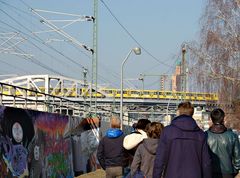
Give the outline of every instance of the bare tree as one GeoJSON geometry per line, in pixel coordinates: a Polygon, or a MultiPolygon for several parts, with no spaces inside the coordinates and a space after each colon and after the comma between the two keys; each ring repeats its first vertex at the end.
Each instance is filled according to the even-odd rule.
{"type": "Polygon", "coordinates": [[[193,67],[195,74],[197,71],[197,77],[201,86],[204,84],[205,90],[210,90],[212,84],[219,94],[221,103],[233,103],[234,99],[240,98],[240,0],[207,0],[206,8],[201,20],[201,39],[199,44],[190,44],[189,47],[191,49],[193,57],[198,60],[195,65],[198,67],[193,67]]]}
{"type": "Polygon", "coordinates": [[[192,76],[196,81],[196,87],[208,92],[218,92],[219,98],[219,103],[225,105],[231,105],[235,108],[228,111],[232,114],[238,112],[240,103],[240,82],[240,0],[207,0],[205,10],[201,19],[201,24],[200,41],[193,43],[187,45],[191,54],[191,58],[194,61],[190,70],[192,76]]]}

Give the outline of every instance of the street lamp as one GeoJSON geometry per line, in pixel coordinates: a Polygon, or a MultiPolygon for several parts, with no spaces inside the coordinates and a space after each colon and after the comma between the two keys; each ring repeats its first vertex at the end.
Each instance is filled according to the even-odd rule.
{"type": "Polygon", "coordinates": [[[136,47],[132,49],[131,49],[123,61],[121,65],[121,92],[120,107],[120,115],[121,125],[121,129],[123,129],[123,68],[125,63],[129,57],[132,52],[133,51],[136,55],[140,55],[141,53],[141,48],[137,47],[136,47]]]}

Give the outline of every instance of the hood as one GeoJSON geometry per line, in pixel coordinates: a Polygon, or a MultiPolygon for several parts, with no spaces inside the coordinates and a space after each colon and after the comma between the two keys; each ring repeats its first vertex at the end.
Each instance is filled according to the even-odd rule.
{"type": "Polygon", "coordinates": [[[156,153],[157,148],[159,140],[159,139],[148,138],[143,140],[143,145],[148,152],[153,155],[157,154],[156,153]]]}
{"type": "Polygon", "coordinates": [[[123,131],[119,129],[115,128],[111,128],[107,130],[106,135],[108,138],[116,138],[122,135],[123,133],[123,131]]]}
{"type": "Polygon", "coordinates": [[[182,130],[187,131],[199,131],[200,129],[196,123],[196,122],[191,116],[185,115],[181,115],[177,117],[172,120],[171,125],[176,127],[182,130]]]}
{"type": "Polygon", "coordinates": [[[209,129],[211,132],[219,134],[224,133],[226,130],[227,132],[227,128],[222,124],[213,124],[209,129]]]}

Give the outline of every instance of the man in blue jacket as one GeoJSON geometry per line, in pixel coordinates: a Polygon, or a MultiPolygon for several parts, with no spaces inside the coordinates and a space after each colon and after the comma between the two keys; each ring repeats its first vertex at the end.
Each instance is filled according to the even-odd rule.
{"type": "Polygon", "coordinates": [[[153,178],[159,178],[162,176],[165,178],[212,178],[211,173],[211,161],[208,148],[207,143],[206,137],[204,133],[197,125],[195,121],[192,117],[194,112],[194,108],[190,102],[184,102],[179,104],[177,113],[179,113],[177,117],[173,119],[170,125],[164,128],[162,134],[161,134],[159,143],[154,164],[153,174],[153,178]]]}
{"type": "Polygon", "coordinates": [[[105,170],[106,174],[106,178],[118,178],[122,177],[123,173],[123,168],[128,165],[127,164],[127,153],[126,153],[124,148],[123,147],[123,143],[124,135],[122,131],[121,129],[120,131],[120,120],[116,117],[112,117],[110,121],[110,126],[111,128],[107,130],[106,134],[100,141],[97,152],[97,157],[100,164],[103,169],[105,170]]]}

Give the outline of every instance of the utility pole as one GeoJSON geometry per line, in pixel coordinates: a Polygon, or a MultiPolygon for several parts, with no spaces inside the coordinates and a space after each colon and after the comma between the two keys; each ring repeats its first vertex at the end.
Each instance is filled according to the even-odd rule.
{"type": "Polygon", "coordinates": [[[94,94],[95,112],[96,115],[97,111],[97,75],[98,69],[97,71],[98,64],[97,66],[98,60],[98,53],[97,49],[98,39],[98,0],[94,0],[94,13],[93,30],[93,47],[92,64],[92,78],[91,82],[90,101],[90,111],[91,113],[92,101],[92,97],[93,91],[92,93],[93,87],[94,84],[94,94]]]}
{"type": "Polygon", "coordinates": [[[142,81],[142,95],[144,95],[144,75],[142,74],[140,74],[140,78],[139,76],[138,80],[142,81]]]}
{"type": "MultiPolygon", "coordinates": [[[[86,111],[87,107],[86,106],[86,99],[87,85],[87,69],[83,67],[83,83],[84,81],[83,85],[85,94],[83,95],[84,103],[84,111],[86,111]]],[[[86,116],[84,113],[84,117],[86,116]]],[[[83,112],[85,113],[87,112],[83,112]]]]}
{"type": "Polygon", "coordinates": [[[185,57],[186,53],[186,46],[187,45],[183,44],[182,49],[182,56],[181,71],[181,91],[186,92],[186,61],[185,57]]]}
{"type": "Polygon", "coordinates": [[[165,85],[166,75],[161,75],[160,78],[160,82],[161,80],[160,84],[160,88],[162,91],[165,90],[165,85]]]}
{"type": "MultiPolygon", "coordinates": [[[[85,68],[83,68],[83,81],[84,83],[83,86],[86,93],[87,85],[87,69],[85,68]]],[[[84,104],[86,104],[86,95],[82,96],[84,97],[84,104]]]]}

